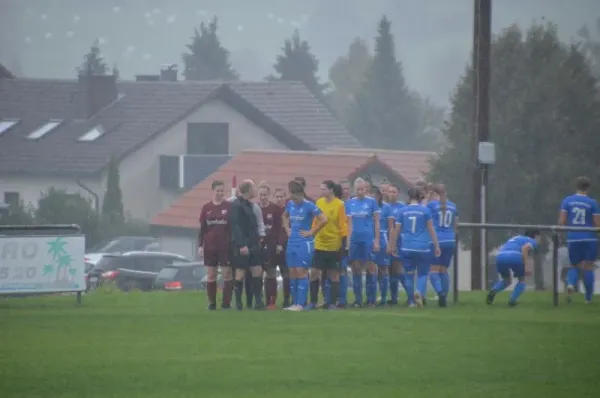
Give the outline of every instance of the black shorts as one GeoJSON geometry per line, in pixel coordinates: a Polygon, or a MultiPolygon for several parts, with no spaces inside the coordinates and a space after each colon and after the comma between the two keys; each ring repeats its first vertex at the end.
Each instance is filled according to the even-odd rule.
{"type": "Polygon", "coordinates": [[[261,266],[263,262],[263,250],[259,245],[254,247],[250,247],[248,255],[242,255],[238,247],[234,248],[233,263],[234,268],[241,269],[247,269],[251,267],[257,266],[261,266]]]}
{"type": "Polygon", "coordinates": [[[313,258],[313,267],[318,269],[329,270],[335,270],[339,269],[340,257],[340,253],[337,251],[331,251],[315,250],[313,258]]]}

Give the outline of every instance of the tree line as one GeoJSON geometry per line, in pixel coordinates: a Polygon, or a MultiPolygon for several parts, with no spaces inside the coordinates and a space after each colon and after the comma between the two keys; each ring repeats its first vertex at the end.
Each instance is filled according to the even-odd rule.
{"type": "Polygon", "coordinates": [[[52,187],[41,194],[36,204],[20,202],[11,204],[6,214],[0,214],[0,225],[68,224],[76,224],[81,227],[82,233],[86,235],[86,249],[95,246],[118,236],[146,236],[150,234],[149,224],[127,217],[124,211],[120,186],[120,180],[117,160],[113,158],[110,162],[107,171],[107,185],[100,209],[96,209],[90,198],[78,193],[74,193],[52,187]]]}

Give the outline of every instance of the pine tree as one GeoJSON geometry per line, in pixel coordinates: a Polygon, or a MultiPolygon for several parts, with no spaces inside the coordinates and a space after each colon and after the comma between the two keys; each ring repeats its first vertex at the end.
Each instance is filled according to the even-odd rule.
{"type": "Polygon", "coordinates": [[[291,38],[285,40],[284,45],[281,49],[283,54],[277,55],[276,62],[274,66],[278,79],[285,81],[299,81],[303,82],[310,92],[318,98],[323,98],[323,91],[327,86],[327,84],[321,84],[317,75],[319,63],[314,54],[312,54],[310,46],[306,40],[301,40],[298,30],[296,30],[291,38]]]}
{"type": "Polygon", "coordinates": [[[231,65],[229,52],[223,47],[217,34],[218,28],[218,22],[216,16],[209,24],[201,23],[199,30],[195,29],[191,44],[186,45],[189,52],[182,55],[182,59],[184,63],[184,70],[183,74],[186,80],[219,80],[230,81],[238,79],[238,75],[231,65]]]}
{"type": "Polygon", "coordinates": [[[122,198],[122,193],[120,187],[120,181],[119,166],[115,157],[113,156],[110,161],[107,170],[107,186],[102,205],[102,221],[111,228],[119,227],[124,224],[124,212],[122,198]]]}
{"type": "Polygon", "coordinates": [[[77,68],[79,76],[99,76],[106,75],[109,69],[107,64],[102,56],[99,41],[95,40],[92,45],[89,52],[84,56],[84,60],[81,66],[77,68]]]}
{"type": "Polygon", "coordinates": [[[375,53],[364,82],[351,105],[349,112],[350,117],[348,125],[351,131],[364,145],[372,147],[394,149],[414,149],[420,147],[418,105],[407,87],[400,62],[396,59],[394,39],[392,34],[390,21],[385,16],[380,20],[375,46],[375,53]]]}

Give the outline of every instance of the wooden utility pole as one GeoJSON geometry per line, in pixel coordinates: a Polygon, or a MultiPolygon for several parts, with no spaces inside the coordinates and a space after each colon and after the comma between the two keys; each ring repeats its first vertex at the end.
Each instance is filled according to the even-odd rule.
{"type": "MultiPolygon", "coordinates": [[[[478,155],[479,143],[489,141],[489,105],[491,26],[491,0],[474,0],[474,22],[473,55],[474,85],[473,140],[472,149],[473,185],[472,220],[476,223],[487,223],[487,210],[486,202],[488,175],[487,165],[480,164],[478,155]]],[[[486,232],[483,228],[480,232],[474,229],[473,234],[471,256],[471,286],[473,290],[481,290],[483,277],[482,271],[485,266],[487,275],[487,257],[486,232]]]]}

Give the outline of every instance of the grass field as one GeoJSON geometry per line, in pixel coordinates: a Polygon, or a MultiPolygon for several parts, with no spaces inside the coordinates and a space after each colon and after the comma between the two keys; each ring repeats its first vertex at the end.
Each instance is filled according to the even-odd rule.
{"type": "Polygon", "coordinates": [[[203,295],[198,293],[184,294],[163,293],[101,294],[86,295],[81,306],[76,306],[74,297],[62,296],[9,299],[0,299],[0,394],[1,398],[102,397],[262,397],[419,397],[600,397],[600,304],[551,307],[549,294],[526,294],[520,307],[512,309],[505,307],[506,296],[499,297],[496,305],[490,308],[483,303],[483,294],[462,294],[460,305],[449,308],[352,310],[291,313],[281,311],[207,312],[203,295]]]}

